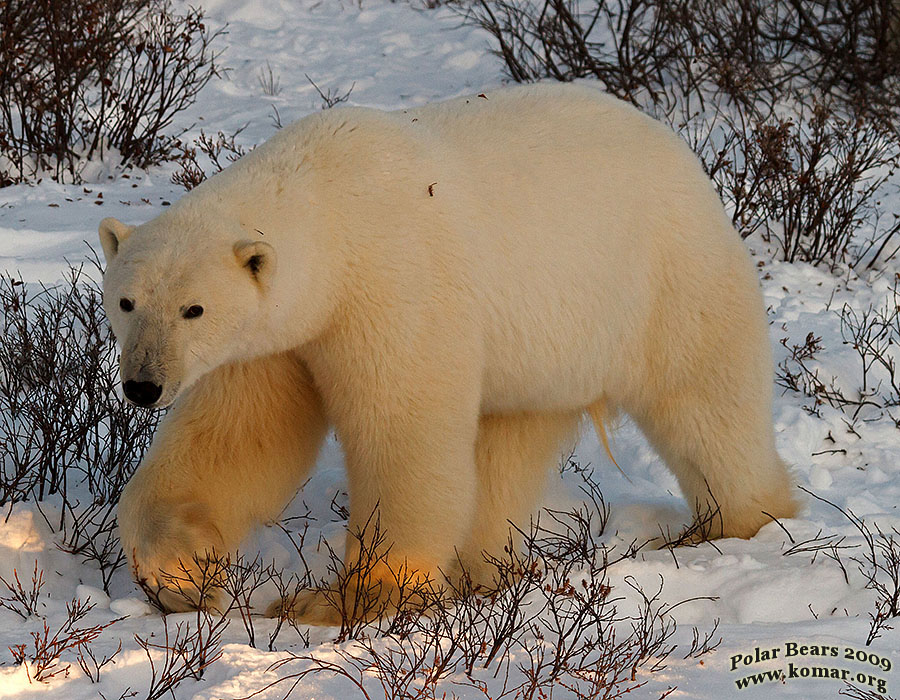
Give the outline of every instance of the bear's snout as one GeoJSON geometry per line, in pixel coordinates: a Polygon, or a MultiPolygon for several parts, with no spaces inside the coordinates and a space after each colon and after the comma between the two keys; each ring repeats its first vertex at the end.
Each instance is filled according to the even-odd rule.
{"type": "Polygon", "coordinates": [[[128,380],[123,383],[123,390],[126,397],[132,402],[139,406],[146,407],[150,407],[158,401],[162,393],[162,386],[150,381],[140,381],[128,380]]]}

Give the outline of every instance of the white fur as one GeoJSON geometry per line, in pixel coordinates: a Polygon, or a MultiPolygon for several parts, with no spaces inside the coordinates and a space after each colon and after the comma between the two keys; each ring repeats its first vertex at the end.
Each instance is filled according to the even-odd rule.
{"type": "MultiPolygon", "coordinates": [[[[139,575],[148,578],[197,550],[234,548],[255,522],[275,516],[312,466],[326,425],[335,425],[346,454],[352,528],[361,527],[377,504],[394,560],[435,574],[452,568],[457,551],[478,576],[482,549],[497,554],[507,538],[508,521],[525,519],[537,500],[546,469],[572,441],[583,412],[627,411],[638,422],[674,472],[691,506],[705,509],[711,492],[721,508],[724,535],[750,537],[771,516],[789,517],[795,512],[787,471],[775,451],[771,412],[772,368],[765,315],[753,265],[696,157],[674,133],[630,106],[587,87],[536,84],[389,113],[363,108],[336,109],[304,118],[190,193],[161,216],[133,230],[110,219],[100,225],[108,266],[104,283],[107,311],[123,349],[123,378],[150,377],[163,385],[162,404],[180,397],[123,497],[119,516],[123,543],[139,575]],[[186,321],[179,311],[192,304],[204,305],[204,316],[186,321]],[[135,301],[128,314],[117,307],[121,296],[135,301]],[[258,251],[256,275],[248,265],[248,251],[258,251]]],[[[314,623],[332,620],[313,597],[294,608],[297,617],[314,623]]]]}

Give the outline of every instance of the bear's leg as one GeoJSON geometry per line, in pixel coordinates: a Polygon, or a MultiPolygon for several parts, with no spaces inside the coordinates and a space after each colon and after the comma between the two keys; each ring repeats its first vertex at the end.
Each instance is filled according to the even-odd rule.
{"type": "Polygon", "coordinates": [[[630,413],[678,479],[683,494],[699,519],[713,515],[701,536],[749,538],[773,518],[792,518],[797,512],[789,473],[776,451],[772,410],[773,367],[767,322],[756,273],[736,235],[730,230],[710,233],[709,241],[719,240],[723,249],[707,255],[699,251],[676,251],[669,257],[686,263],[662,265],[657,278],[659,299],[646,325],[646,338],[632,358],[633,372],[613,390],[612,403],[630,413]]]}
{"type": "MultiPolygon", "coordinates": [[[[337,580],[330,582],[325,590],[311,590],[282,603],[293,620],[306,624],[337,626],[349,621],[371,620],[393,613],[402,599],[405,606],[422,605],[443,586],[444,578],[457,568],[457,549],[465,540],[474,509],[477,489],[473,451],[478,417],[472,416],[470,429],[424,422],[410,433],[409,426],[383,427],[379,436],[366,446],[357,436],[340,436],[345,449],[350,499],[350,516],[344,557],[337,580]]],[[[272,616],[281,612],[278,603],[267,611],[272,616]]]]}
{"type": "Polygon", "coordinates": [[[204,376],[179,399],[163,421],[147,454],[121,496],[118,518],[122,544],[137,581],[168,610],[176,611],[198,606],[201,588],[209,597],[215,598],[215,565],[208,561],[213,551],[219,558],[236,548],[254,524],[276,517],[313,465],[327,428],[319,396],[304,365],[291,354],[281,354],[219,368],[204,376]]]}
{"type": "MultiPolygon", "coordinates": [[[[430,581],[441,586],[443,577],[457,566],[457,548],[464,543],[475,507],[477,484],[474,449],[478,426],[478,398],[477,367],[453,371],[448,361],[434,371],[429,384],[418,386],[414,375],[364,382],[364,386],[329,395],[327,402],[345,453],[350,501],[350,515],[344,560],[337,580],[330,583],[327,590],[310,590],[286,604],[289,616],[305,624],[338,625],[347,620],[369,620],[391,613],[403,591],[398,583],[406,582],[405,591],[430,581]]],[[[339,376],[345,383],[353,378],[347,370],[339,376]]],[[[413,595],[412,605],[421,601],[413,595]]],[[[468,359],[471,353],[457,356],[468,359]]]]}
{"type": "Polygon", "coordinates": [[[561,453],[574,447],[582,412],[577,412],[482,416],[475,448],[478,479],[478,495],[475,514],[467,544],[460,553],[461,563],[474,584],[490,588],[495,586],[496,568],[489,564],[485,556],[503,559],[504,549],[511,541],[515,545],[520,539],[510,522],[527,532],[530,518],[546,484],[548,469],[557,466],[561,453]]]}
{"type": "Polygon", "coordinates": [[[775,450],[771,414],[764,391],[762,400],[749,399],[744,404],[732,394],[733,387],[726,384],[713,387],[711,382],[699,379],[695,385],[661,392],[656,401],[644,411],[631,411],[632,415],[678,480],[682,491],[699,522],[705,522],[695,539],[725,537],[749,538],[773,518],[791,518],[796,514],[797,506],[793,498],[791,480],[786,467],[775,450]]]}

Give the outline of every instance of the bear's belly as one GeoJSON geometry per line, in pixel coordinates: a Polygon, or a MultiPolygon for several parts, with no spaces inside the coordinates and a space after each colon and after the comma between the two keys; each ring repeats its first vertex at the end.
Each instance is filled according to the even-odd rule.
{"type": "Polygon", "coordinates": [[[575,319],[557,310],[554,318],[543,323],[531,323],[527,326],[512,324],[494,324],[487,337],[484,371],[482,378],[482,396],[481,409],[483,414],[577,410],[587,407],[605,394],[618,393],[625,379],[635,371],[635,357],[625,358],[619,348],[627,345],[624,330],[594,317],[575,319]]]}
{"type": "Polygon", "coordinates": [[[481,408],[481,413],[485,415],[527,412],[558,412],[583,409],[598,399],[603,395],[603,382],[599,372],[587,377],[587,381],[580,381],[581,377],[572,376],[561,380],[559,373],[552,376],[544,371],[544,376],[536,376],[532,373],[527,377],[508,371],[488,373],[484,379],[481,408]]]}

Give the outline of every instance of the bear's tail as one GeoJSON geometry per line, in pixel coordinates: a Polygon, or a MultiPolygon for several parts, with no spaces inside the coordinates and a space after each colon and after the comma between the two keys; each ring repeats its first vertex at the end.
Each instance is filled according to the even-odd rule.
{"type": "Polygon", "coordinates": [[[595,428],[597,434],[600,439],[609,458],[616,467],[629,483],[633,483],[628,476],[616,461],[611,451],[609,443],[608,436],[605,426],[614,418],[615,412],[610,410],[606,399],[601,399],[590,405],[587,409],[595,428]]]}

